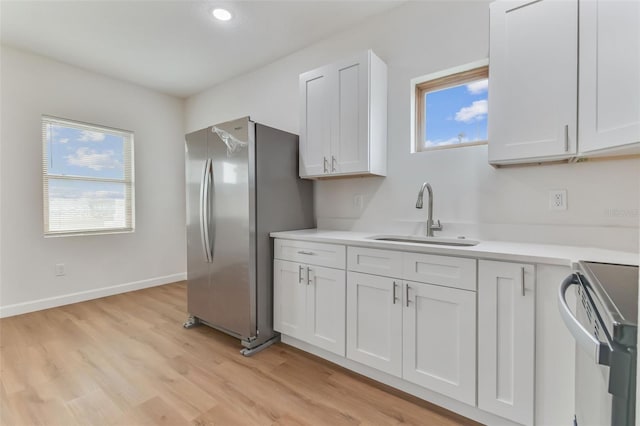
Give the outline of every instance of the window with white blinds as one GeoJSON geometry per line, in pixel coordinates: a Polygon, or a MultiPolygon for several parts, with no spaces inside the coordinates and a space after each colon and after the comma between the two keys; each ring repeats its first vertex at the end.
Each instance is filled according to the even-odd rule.
{"type": "Polygon", "coordinates": [[[46,236],[125,232],[132,232],[135,227],[134,203],[133,132],[115,129],[47,116],[42,116],[43,157],[44,231],[46,236]]]}

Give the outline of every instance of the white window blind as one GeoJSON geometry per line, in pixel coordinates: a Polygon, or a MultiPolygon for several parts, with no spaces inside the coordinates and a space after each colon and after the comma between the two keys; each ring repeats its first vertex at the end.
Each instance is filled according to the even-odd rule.
{"type": "Polygon", "coordinates": [[[44,231],[45,235],[72,235],[98,233],[131,232],[135,229],[134,201],[134,153],[134,137],[133,132],[116,129],[47,116],[42,116],[44,231]]]}

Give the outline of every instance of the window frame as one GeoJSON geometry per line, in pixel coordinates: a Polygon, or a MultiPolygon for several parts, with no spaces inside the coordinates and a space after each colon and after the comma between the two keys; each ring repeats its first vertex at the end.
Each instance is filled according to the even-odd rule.
{"type": "Polygon", "coordinates": [[[413,125],[411,153],[432,151],[470,146],[484,145],[488,144],[488,140],[466,142],[454,144],[430,147],[424,147],[425,128],[426,124],[425,107],[425,95],[428,93],[466,84],[475,81],[489,78],[489,64],[487,59],[456,67],[417,78],[412,80],[412,86],[413,90],[412,95],[413,125]]]}
{"type": "Polygon", "coordinates": [[[131,233],[135,232],[135,201],[134,142],[135,136],[133,131],[127,130],[47,115],[41,115],[42,137],[42,146],[43,212],[44,238],[55,237],[91,235],[131,233]],[[125,185],[125,226],[121,227],[93,229],[61,230],[50,230],[49,179],[82,182],[120,183],[125,185]],[[124,175],[123,179],[115,178],[105,178],[86,176],[55,174],[49,173],[49,140],[47,131],[48,125],[58,125],[76,129],[122,136],[123,144],[124,175]]]}

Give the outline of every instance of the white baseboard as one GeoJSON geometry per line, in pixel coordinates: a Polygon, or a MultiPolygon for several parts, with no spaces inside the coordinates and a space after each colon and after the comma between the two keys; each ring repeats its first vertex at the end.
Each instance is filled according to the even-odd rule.
{"type": "Polygon", "coordinates": [[[0,318],[8,317],[70,304],[133,291],[166,284],[179,281],[186,280],[186,272],[147,279],[133,282],[68,294],[3,306],[0,306],[0,318]]]}

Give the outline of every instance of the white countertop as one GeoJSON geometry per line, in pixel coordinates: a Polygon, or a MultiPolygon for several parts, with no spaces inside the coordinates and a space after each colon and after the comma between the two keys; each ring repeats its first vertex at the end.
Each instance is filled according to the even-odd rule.
{"type": "Polygon", "coordinates": [[[420,243],[413,243],[372,240],[372,236],[381,234],[343,231],[338,231],[314,229],[272,232],[271,237],[285,239],[329,243],[382,249],[407,251],[498,260],[557,265],[572,267],[574,262],[582,260],[611,263],[638,265],[640,257],[638,253],[601,249],[596,248],[499,241],[480,241],[476,246],[454,246],[428,245],[420,243]]]}

